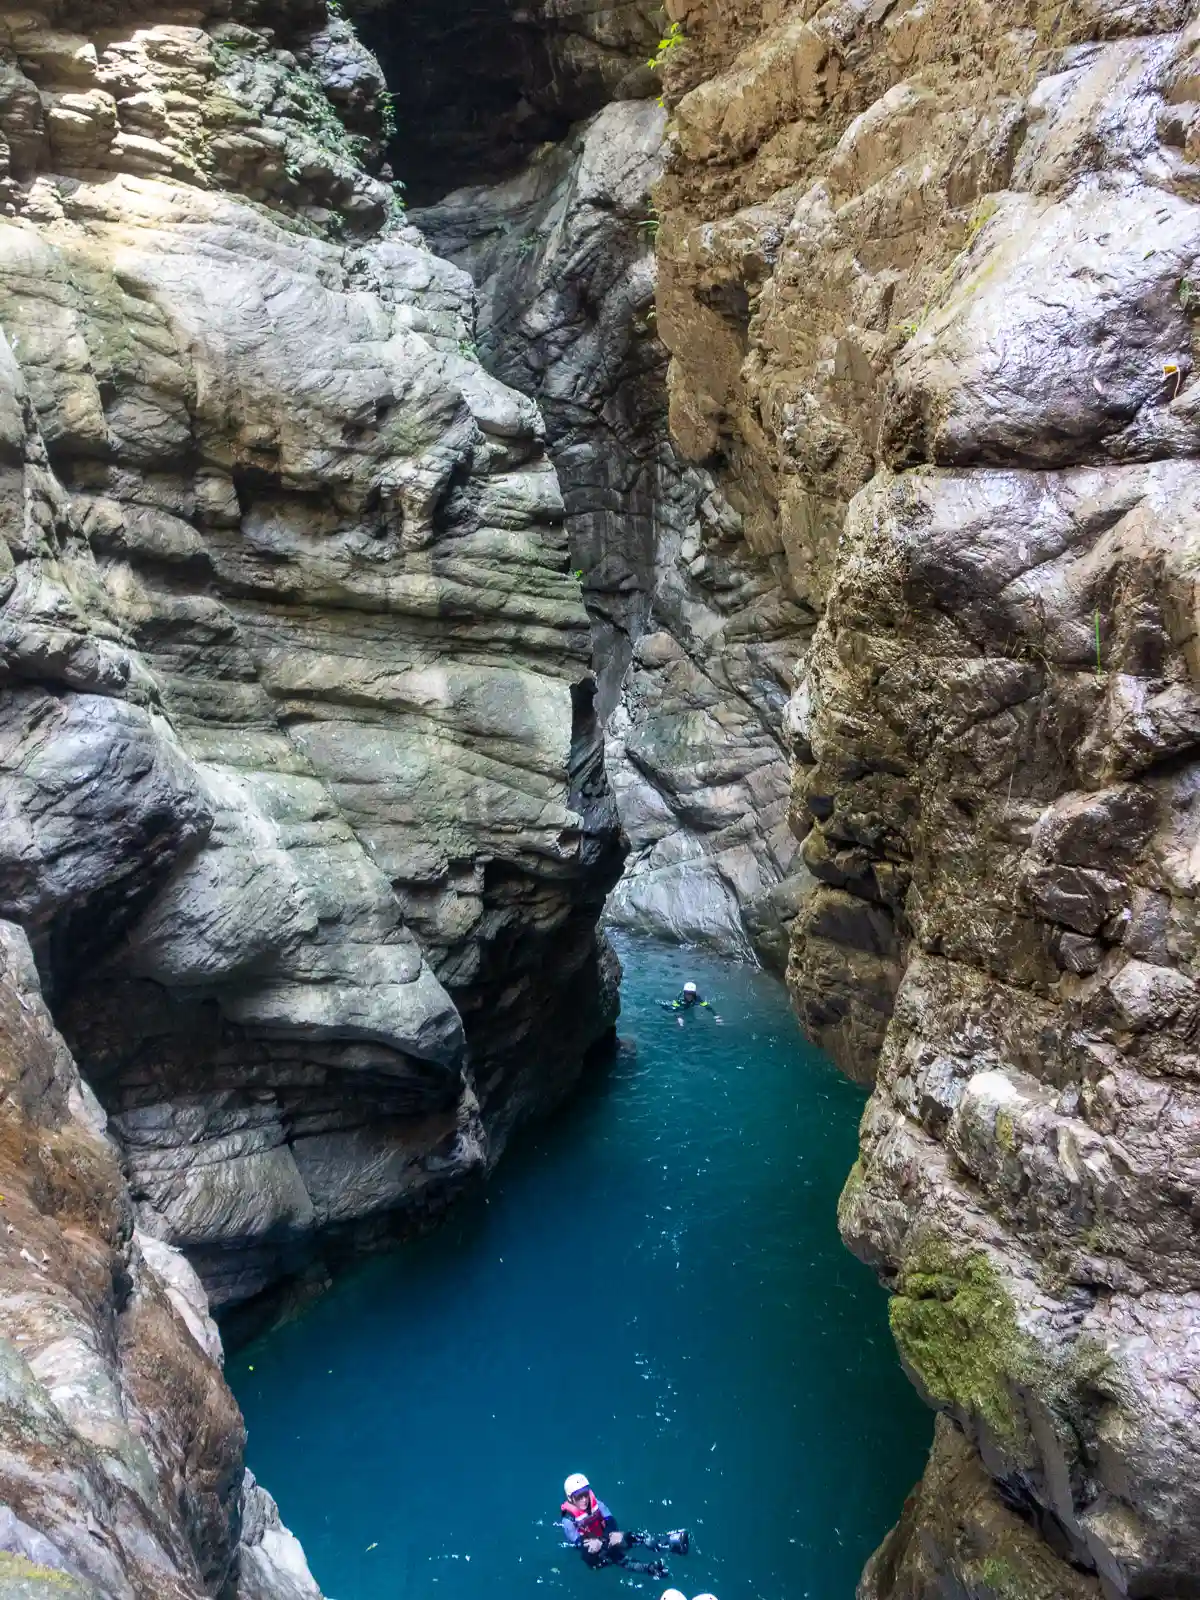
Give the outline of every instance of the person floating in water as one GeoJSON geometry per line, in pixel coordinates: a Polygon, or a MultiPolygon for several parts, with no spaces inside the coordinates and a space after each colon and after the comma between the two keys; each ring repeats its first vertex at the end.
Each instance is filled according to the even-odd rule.
{"type": "Polygon", "coordinates": [[[678,1553],[686,1553],[689,1545],[688,1535],[682,1531],[665,1535],[661,1541],[644,1534],[628,1533],[619,1530],[611,1511],[593,1492],[586,1476],[577,1472],[565,1479],[564,1490],[566,1497],[561,1507],[563,1534],[569,1544],[578,1548],[585,1563],[592,1569],[615,1564],[628,1571],[660,1578],[669,1575],[662,1559],[647,1562],[631,1559],[629,1551],[639,1543],[653,1550],[663,1545],[678,1553]]]}
{"type": "MultiPolygon", "coordinates": [[[[709,1002],[702,997],[695,982],[687,981],[678,997],[673,1001],[660,1002],[664,1009],[679,1013],[695,1008],[707,1011],[719,1025],[722,1020],[709,1002]]],[[[683,1027],[683,1016],[678,1014],[676,1019],[679,1025],[683,1027]]]]}

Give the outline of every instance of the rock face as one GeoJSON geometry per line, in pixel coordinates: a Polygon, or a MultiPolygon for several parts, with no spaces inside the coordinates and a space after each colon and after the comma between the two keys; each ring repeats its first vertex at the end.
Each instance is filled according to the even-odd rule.
{"type": "Polygon", "coordinates": [[[298,1543],[280,1523],[273,1502],[242,1469],[245,1428],[220,1371],[221,1347],[199,1280],[179,1251],[137,1232],[117,1149],[104,1132],[104,1114],[80,1076],[44,1005],[31,949],[22,929],[3,921],[0,925],[0,1304],[0,1588],[25,1600],[165,1600],[321,1600],[298,1543]]]}
{"type": "Polygon", "coordinates": [[[1196,636],[1197,486],[1193,322],[1197,307],[1196,29],[1183,6],[1072,4],[1064,8],[743,4],[669,0],[687,38],[668,66],[674,133],[661,185],[659,326],[672,352],[673,436],[752,517],[746,536],[784,560],[796,593],[823,616],[789,715],[796,756],[795,823],[819,887],[794,920],[789,981],[806,1026],[854,1076],[877,1081],[839,1217],[845,1238],[893,1290],[891,1321],[906,1369],[943,1417],[928,1477],[862,1581],[863,1599],[1192,1594],[1200,1584],[1195,1400],[1200,1329],[1194,1207],[1198,1158],[1195,813],[1200,725],[1196,636]]]}
{"type": "Polygon", "coordinates": [[[5,1592],[137,1600],[320,1600],[300,1548],[242,1462],[244,1435],[208,1306],[241,1302],[285,1275],[422,1223],[495,1160],[516,1119],[563,1096],[616,1015],[616,967],[595,926],[623,853],[595,703],[589,621],[569,559],[561,496],[535,406],[485,373],[475,359],[473,285],[412,230],[382,166],[389,105],[378,66],[343,21],[302,0],[211,15],[161,7],[122,17],[106,5],[5,11],[0,127],[0,952],[0,1072],[4,1072],[0,1268],[5,1309],[0,1575],[5,1592]]]}
{"type": "Polygon", "coordinates": [[[622,855],[594,701],[587,616],[568,559],[561,498],[534,405],[485,374],[474,358],[472,285],[407,227],[389,186],[360,165],[378,161],[384,102],[378,68],[343,23],[306,4],[219,23],[143,16],[123,30],[75,10],[68,33],[48,14],[14,13],[1,123],[10,155],[0,240],[5,548],[0,635],[7,686],[0,712],[0,911],[28,931],[54,1012],[123,1145],[141,1228],[186,1250],[217,1304],[244,1299],[321,1250],[351,1248],[432,1213],[497,1155],[515,1118],[562,1095],[616,1014],[615,969],[594,928],[622,855]]]}
{"type": "Polygon", "coordinates": [[[479,290],[479,356],[490,372],[539,403],[564,496],[572,564],[579,572],[592,625],[598,714],[607,726],[609,770],[632,855],[608,906],[608,919],[627,928],[749,955],[754,948],[781,969],[786,961],[786,926],[810,882],[786,817],[790,778],[781,724],[807,616],[783,591],[772,563],[759,561],[743,539],[743,520],[704,468],[682,462],[667,437],[664,349],[655,335],[655,214],[649,191],[661,174],[664,111],[652,100],[615,101],[507,183],[459,190],[413,215],[437,252],[469,270],[479,290]]]}
{"type": "Polygon", "coordinates": [[[566,139],[573,123],[593,115],[609,102],[658,95],[648,63],[662,30],[662,10],[655,0],[404,0],[359,0],[353,9],[387,76],[395,104],[394,160],[413,200],[422,205],[442,199],[451,189],[508,178],[532,159],[542,145],[566,139]]]}

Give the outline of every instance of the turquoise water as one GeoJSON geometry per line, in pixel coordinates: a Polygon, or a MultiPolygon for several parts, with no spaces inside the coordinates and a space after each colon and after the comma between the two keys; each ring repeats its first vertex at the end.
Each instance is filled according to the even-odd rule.
{"type": "Polygon", "coordinates": [[[885,1295],[838,1241],[833,1207],[852,1158],[863,1096],[799,1036],[780,985],[757,971],[680,950],[624,939],[623,1051],[567,1111],[515,1142],[484,1199],[461,1209],[441,1232],[352,1273],[295,1321],[235,1353],[228,1372],[249,1424],[249,1461],[304,1544],[316,1578],[334,1600],[530,1600],[540,1585],[549,1600],[600,1600],[625,1585],[657,1598],[664,1585],[589,1569],[559,1542],[556,1520],[564,1474],[583,1470],[626,1527],[691,1528],[694,1553],[671,1561],[672,1581],[691,1595],[707,1589],[723,1600],[851,1600],[861,1564],[892,1522],[922,1466],[932,1424],[899,1371],[886,1325],[885,1295]],[[682,1028],[656,1004],[691,976],[718,1002],[724,1026],[691,1014],[682,1028]]]}

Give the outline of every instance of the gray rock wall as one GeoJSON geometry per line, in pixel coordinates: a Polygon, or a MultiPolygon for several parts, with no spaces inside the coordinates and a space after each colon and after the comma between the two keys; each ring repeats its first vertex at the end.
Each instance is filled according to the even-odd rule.
{"type": "Polygon", "coordinates": [[[606,724],[608,767],[632,853],[606,912],[610,921],[630,929],[786,963],[786,929],[810,883],[786,817],[790,781],[781,720],[811,618],[780,585],[778,572],[744,544],[742,519],[705,469],[683,463],[667,437],[666,355],[656,333],[653,185],[661,175],[664,113],[654,100],[617,100],[504,184],[464,189],[413,215],[439,252],[469,270],[479,289],[479,354],[488,370],[536,401],[546,421],[548,446],[563,486],[572,563],[580,573],[592,627],[598,713],[606,724]]]}
{"type": "Polygon", "coordinates": [[[323,1249],[351,1249],[432,1215],[497,1156],[515,1119],[562,1096],[616,1013],[615,968],[594,927],[622,856],[590,674],[589,623],[569,561],[561,497],[536,408],[479,368],[470,279],[430,253],[378,176],[385,107],[378,68],[342,22],[304,5],[207,27],[145,15],[122,30],[86,17],[14,12],[1,125],[10,155],[0,236],[4,400],[0,498],[6,536],[0,635],[6,690],[0,709],[0,910],[28,930],[56,1013],[122,1140],[141,1226],[187,1250],[218,1304],[244,1299],[323,1249]]]}
{"type": "Polygon", "coordinates": [[[495,1161],[515,1120],[562,1097],[617,1014],[616,965],[595,926],[623,853],[594,702],[588,617],[569,561],[561,497],[535,406],[484,373],[475,358],[473,286],[409,228],[383,162],[390,106],[377,63],[323,5],[299,1],[220,14],[53,4],[3,12],[0,49],[0,1293],[0,1586],[8,1593],[113,1600],[321,1600],[299,1545],[243,1464],[244,1426],[220,1372],[221,1344],[209,1307],[240,1303],[284,1276],[422,1224],[495,1161]]]}

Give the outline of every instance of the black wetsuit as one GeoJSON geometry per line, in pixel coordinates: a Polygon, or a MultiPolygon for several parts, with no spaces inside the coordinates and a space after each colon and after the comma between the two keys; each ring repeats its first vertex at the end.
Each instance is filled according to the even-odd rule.
{"type": "Polygon", "coordinates": [[[637,1542],[636,1537],[628,1533],[621,1533],[621,1543],[615,1546],[608,1542],[607,1531],[602,1549],[594,1554],[581,1547],[582,1558],[590,1568],[600,1568],[610,1564],[617,1565],[629,1571],[657,1576],[666,1576],[664,1564],[659,1560],[648,1562],[631,1559],[629,1552],[637,1542]]]}
{"type": "Polygon", "coordinates": [[[659,1559],[648,1563],[630,1558],[629,1551],[640,1541],[636,1535],[621,1532],[619,1544],[613,1545],[609,1542],[611,1534],[617,1531],[615,1519],[604,1504],[592,1494],[591,1517],[581,1519],[564,1504],[562,1508],[564,1537],[578,1548],[585,1564],[594,1569],[612,1564],[620,1566],[629,1571],[657,1576],[666,1576],[664,1564],[659,1559]],[[594,1552],[586,1549],[586,1537],[601,1539],[601,1550],[594,1552]],[[590,1526],[595,1532],[585,1534],[583,1525],[590,1526]]]}
{"type": "Polygon", "coordinates": [[[696,1007],[712,1011],[711,1003],[701,997],[698,991],[688,991],[684,990],[674,1001],[664,1001],[659,1003],[666,1009],[678,1012],[696,1007]]]}

